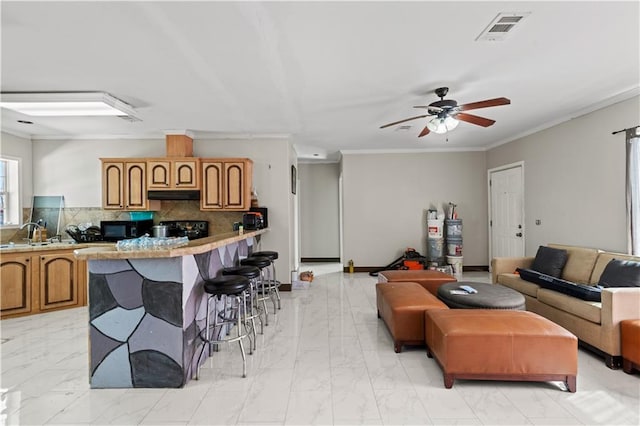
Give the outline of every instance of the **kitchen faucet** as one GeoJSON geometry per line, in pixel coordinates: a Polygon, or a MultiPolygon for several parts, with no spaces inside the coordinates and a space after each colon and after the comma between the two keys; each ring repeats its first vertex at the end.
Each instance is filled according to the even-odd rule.
{"type": "MultiPolygon", "coordinates": [[[[30,244],[32,243],[35,236],[36,230],[40,231],[43,227],[39,224],[34,222],[28,222],[24,224],[19,228],[21,230],[29,226],[33,226],[34,228],[32,231],[32,238],[26,238],[27,242],[30,244]]],[[[27,236],[30,235],[28,231],[27,236]]]]}

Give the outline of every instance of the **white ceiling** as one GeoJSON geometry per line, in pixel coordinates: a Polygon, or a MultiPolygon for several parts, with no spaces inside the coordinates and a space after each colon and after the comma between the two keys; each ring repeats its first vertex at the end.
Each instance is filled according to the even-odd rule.
{"type": "Polygon", "coordinates": [[[13,2],[1,1],[1,92],[44,91],[105,91],[133,106],[142,121],[133,123],[117,118],[37,118],[2,110],[2,131],[39,138],[132,137],[163,137],[165,130],[180,129],[192,131],[197,138],[277,137],[290,136],[301,157],[335,158],[335,152],[352,150],[485,149],[640,93],[640,2],[578,1],[562,2],[456,2],[13,2]],[[417,138],[427,119],[412,121],[410,130],[378,129],[381,125],[424,113],[411,106],[428,104],[438,99],[433,92],[439,86],[450,86],[448,98],[465,103],[500,97],[511,98],[511,105],[472,111],[478,115],[496,120],[495,126],[484,128],[463,122],[446,136],[433,134],[417,138]],[[502,42],[482,42],[474,40],[500,12],[530,12],[529,16],[502,42]],[[17,123],[18,118],[34,121],[33,126],[17,123]]]}

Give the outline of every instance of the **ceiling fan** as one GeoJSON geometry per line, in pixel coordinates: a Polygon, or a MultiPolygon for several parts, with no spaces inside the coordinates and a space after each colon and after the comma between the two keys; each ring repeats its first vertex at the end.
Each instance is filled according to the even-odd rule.
{"type": "Polygon", "coordinates": [[[443,100],[448,93],[449,87],[436,88],[435,93],[441,99],[425,106],[413,106],[416,108],[427,109],[427,114],[417,116],[386,124],[380,127],[381,129],[409,121],[427,117],[434,116],[427,124],[419,135],[419,137],[423,137],[432,131],[436,133],[445,133],[453,129],[458,125],[459,121],[463,121],[484,127],[488,127],[494,124],[496,120],[493,120],[463,112],[464,111],[483,108],[510,104],[510,100],[504,97],[491,99],[459,105],[456,100],[443,100]]]}

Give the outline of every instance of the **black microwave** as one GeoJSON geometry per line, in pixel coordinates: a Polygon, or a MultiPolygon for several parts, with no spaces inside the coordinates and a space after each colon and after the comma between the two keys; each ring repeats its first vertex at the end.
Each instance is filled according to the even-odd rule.
{"type": "Polygon", "coordinates": [[[101,221],[100,226],[102,237],[104,241],[116,241],[141,237],[145,234],[151,235],[153,224],[153,220],[149,219],[150,220],[133,220],[111,221],[101,221]]]}

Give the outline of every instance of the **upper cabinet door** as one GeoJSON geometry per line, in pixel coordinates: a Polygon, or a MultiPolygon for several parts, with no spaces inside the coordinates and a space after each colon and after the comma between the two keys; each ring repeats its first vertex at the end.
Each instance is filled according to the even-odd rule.
{"type": "Polygon", "coordinates": [[[124,164],[121,160],[120,162],[103,161],[102,166],[102,204],[104,209],[111,209],[122,210],[124,207],[124,164]]]}
{"type": "Polygon", "coordinates": [[[188,160],[175,160],[172,162],[173,168],[173,181],[176,189],[198,189],[200,186],[198,177],[199,177],[198,159],[190,159],[188,160]]]}
{"type": "Polygon", "coordinates": [[[224,169],[225,182],[224,191],[224,209],[236,209],[240,210],[244,209],[245,203],[245,178],[244,174],[245,164],[244,162],[224,162],[224,169]]]}
{"type": "Polygon", "coordinates": [[[168,189],[172,185],[171,178],[172,174],[171,167],[171,162],[167,160],[149,160],[147,163],[147,189],[168,189]]]}
{"type": "Polygon", "coordinates": [[[129,162],[125,163],[125,174],[126,178],[125,185],[125,208],[128,210],[147,210],[146,179],[146,162],[142,161],[143,162],[129,162]]]}
{"type": "Polygon", "coordinates": [[[202,180],[201,203],[201,210],[221,210],[223,207],[223,163],[218,160],[202,160],[202,180]]]}

